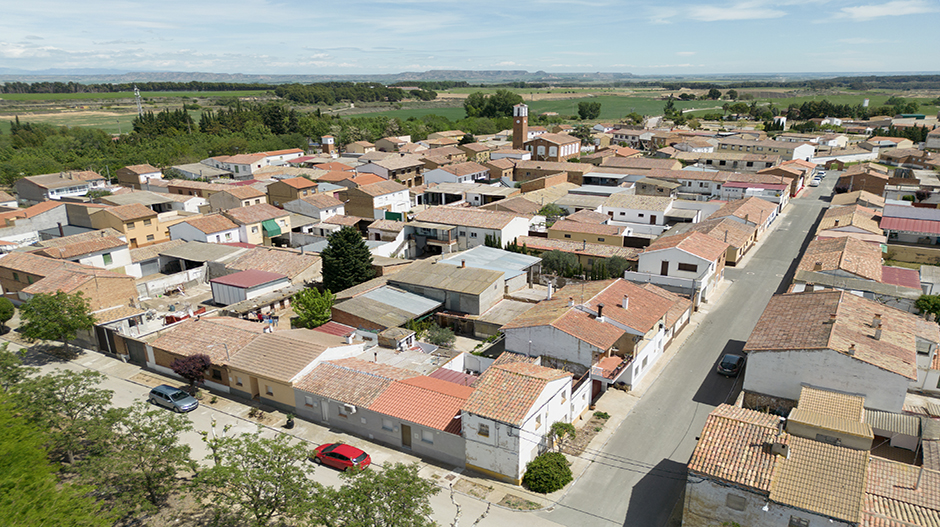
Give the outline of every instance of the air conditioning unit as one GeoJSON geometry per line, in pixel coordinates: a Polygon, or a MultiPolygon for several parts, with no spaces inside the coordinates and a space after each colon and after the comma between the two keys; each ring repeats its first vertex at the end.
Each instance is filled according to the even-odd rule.
{"type": "Polygon", "coordinates": [[[348,404],[344,404],[345,411],[349,414],[355,414],[357,410],[356,406],[348,404]]]}

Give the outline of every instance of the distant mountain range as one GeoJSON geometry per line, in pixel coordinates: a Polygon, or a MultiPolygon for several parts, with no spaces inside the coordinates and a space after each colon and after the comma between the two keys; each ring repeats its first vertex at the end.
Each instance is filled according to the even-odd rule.
{"type": "Polygon", "coordinates": [[[543,71],[530,72],[523,70],[434,70],[422,72],[404,72],[392,74],[304,75],[282,74],[259,74],[188,72],[134,72],[106,69],[52,69],[32,71],[0,67],[0,81],[39,82],[77,82],[85,84],[99,83],[168,82],[219,82],[276,84],[289,83],[309,83],[333,81],[371,81],[389,84],[405,81],[464,81],[474,84],[483,84],[513,82],[558,82],[562,81],[607,83],[623,80],[638,81],[668,79],[672,80],[691,79],[706,81],[762,79],[778,79],[782,81],[868,75],[921,75],[925,73],[852,73],[714,74],[638,76],[628,73],[585,72],[581,73],[551,73],[543,71]]]}

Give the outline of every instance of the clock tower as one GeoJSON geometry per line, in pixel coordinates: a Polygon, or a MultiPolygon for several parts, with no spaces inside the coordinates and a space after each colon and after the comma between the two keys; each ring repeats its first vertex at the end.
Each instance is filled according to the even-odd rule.
{"type": "Polygon", "coordinates": [[[528,140],[527,105],[523,104],[518,104],[513,107],[513,149],[523,150],[525,142],[528,140]]]}

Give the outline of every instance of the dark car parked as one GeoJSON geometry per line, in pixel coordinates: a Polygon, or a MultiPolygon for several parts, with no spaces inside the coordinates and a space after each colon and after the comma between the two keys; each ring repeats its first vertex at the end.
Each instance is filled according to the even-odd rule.
{"type": "Polygon", "coordinates": [[[727,354],[723,356],[716,369],[719,374],[725,375],[731,377],[737,376],[743,368],[746,361],[746,357],[742,356],[730,354],[727,354]]]}
{"type": "Polygon", "coordinates": [[[192,396],[180,389],[167,385],[160,385],[151,390],[148,398],[151,403],[171,409],[178,413],[191,411],[198,407],[198,401],[192,396]]]}
{"type": "Polygon", "coordinates": [[[333,443],[318,446],[311,455],[310,458],[314,463],[330,466],[344,471],[354,467],[360,469],[366,469],[371,463],[371,457],[366,453],[360,449],[343,443],[333,443]]]}

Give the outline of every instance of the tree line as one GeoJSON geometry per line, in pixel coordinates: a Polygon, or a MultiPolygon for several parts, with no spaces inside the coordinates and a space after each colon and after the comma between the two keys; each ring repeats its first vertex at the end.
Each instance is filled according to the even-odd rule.
{"type": "Polygon", "coordinates": [[[202,82],[198,81],[180,82],[171,82],[149,81],[133,83],[117,83],[85,84],[73,81],[65,82],[37,82],[29,83],[14,81],[9,81],[0,86],[0,93],[17,94],[31,94],[100,93],[132,92],[135,86],[141,91],[158,92],[191,91],[195,92],[204,91],[237,91],[260,90],[274,90],[278,85],[255,83],[217,82],[202,82]]]}
{"type": "Polygon", "coordinates": [[[295,102],[307,104],[332,105],[340,101],[359,102],[397,102],[410,96],[424,100],[432,100],[437,97],[437,93],[431,90],[418,89],[407,92],[399,88],[374,82],[326,82],[311,84],[302,84],[296,83],[277,86],[273,91],[277,96],[295,102]]]}

